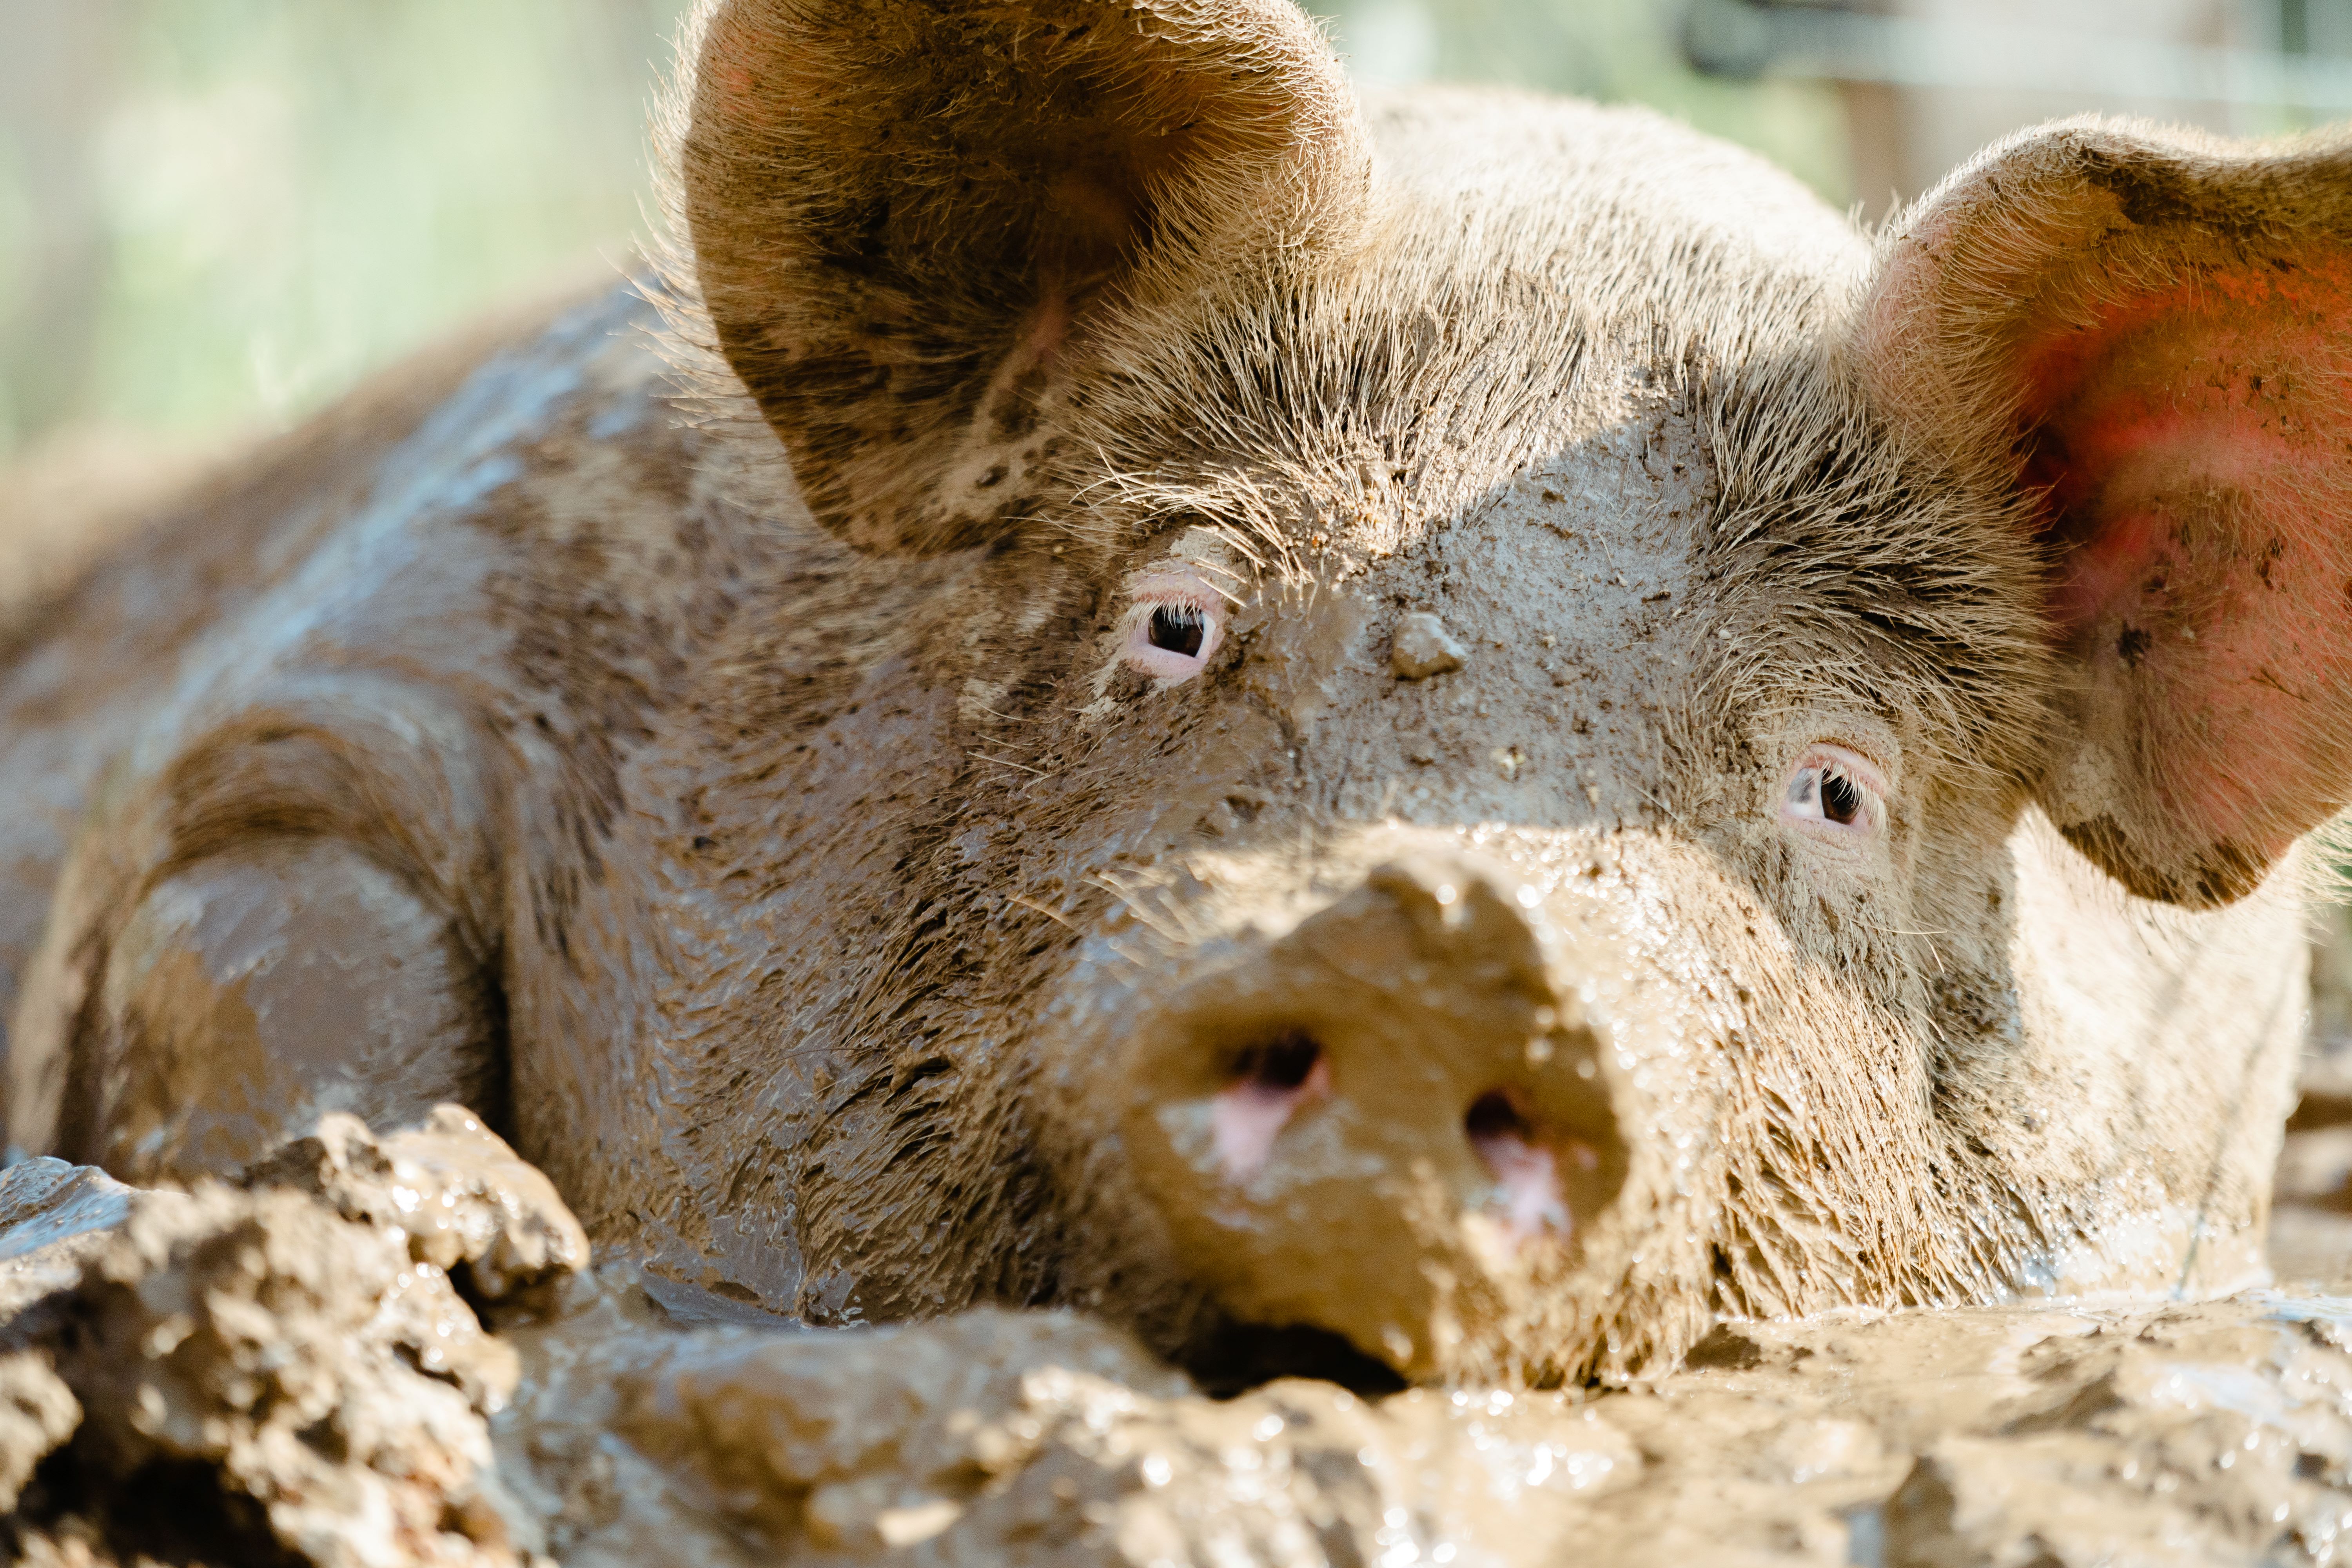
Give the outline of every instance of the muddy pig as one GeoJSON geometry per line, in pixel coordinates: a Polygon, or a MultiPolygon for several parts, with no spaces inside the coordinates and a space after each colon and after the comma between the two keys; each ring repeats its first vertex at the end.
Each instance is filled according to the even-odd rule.
{"type": "Polygon", "coordinates": [[[2352,794],[2352,141],[2241,144],[2122,121],[2063,122],[1999,144],[1874,237],[1752,157],[1642,111],[1450,89],[1360,101],[1322,36],[1283,0],[728,0],[698,13],[661,124],[670,241],[643,279],[422,360],[224,470],[10,633],[0,703],[10,1139],[147,1183],[239,1167],[331,1109],[396,1126],[446,1099],[475,1105],[549,1174],[599,1242],[698,1289],[827,1324],[1034,1301],[1098,1310],[1207,1374],[1612,1380],[1668,1366],[1722,1317],[2078,1291],[2223,1292],[2260,1278],[2268,1180],[2303,1013],[2304,843],[2352,794]]]}

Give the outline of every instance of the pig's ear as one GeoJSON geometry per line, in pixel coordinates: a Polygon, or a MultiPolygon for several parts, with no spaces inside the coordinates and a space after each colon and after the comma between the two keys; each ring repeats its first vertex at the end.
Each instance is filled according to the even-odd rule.
{"type": "Polygon", "coordinates": [[[982,542],[1024,514],[1051,457],[1053,414],[1113,319],[1351,228],[1363,205],[1370,163],[1351,90],[1321,34],[1286,0],[727,0],[707,8],[685,97],[672,110],[677,207],[716,345],[787,448],[804,499],[825,524],[865,549],[930,551],[982,542]]]}
{"type": "Polygon", "coordinates": [[[2049,632],[2067,672],[2042,805],[2076,846],[2139,895],[2201,907],[2242,895],[2294,841],[2352,801],[2352,143],[2340,137],[2258,145],[2113,121],[2074,121],[2026,133],[1994,147],[1907,213],[1885,237],[1859,335],[1864,374],[1913,433],[2015,498],[2021,519],[2051,550],[2049,632]]]}

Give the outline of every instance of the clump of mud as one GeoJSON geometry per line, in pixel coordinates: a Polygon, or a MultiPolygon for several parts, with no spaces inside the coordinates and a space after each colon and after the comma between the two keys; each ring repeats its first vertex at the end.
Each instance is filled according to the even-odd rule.
{"type": "Polygon", "coordinates": [[[1602,1394],[1417,1390],[1375,1401],[1303,1379],[1212,1400],[1110,1328],[1062,1313],[977,1312],[922,1325],[807,1331],[611,1262],[591,1272],[580,1232],[541,1178],[467,1118],[446,1112],[425,1131],[377,1140],[339,1118],[235,1187],[134,1193],[93,1172],[37,1161],[0,1173],[0,1496],[14,1555],[37,1563],[851,1563],[1414,1564],[2332,1563],[2352,1526],[2352,1300],[2272,1291],[2204,1304],[1920,1312],[1718,1328],[1682,1373],[1644,1388],[1602,1394]]]}
{"type": "Polygon", "coordinates": [[[138,1192],[54,1161],[30,1161],[0,1175],[0,1305],[8,1315],[0,1347],[0,1489],[15,1505],[8,1524],[16,1556],[33,1563],[187,1562],[374,1568],[397,1564],[508,1565],[538,1559],[544,1533],[504,1488],[486,1424],[517,1391],[516,1352],[487,1334],[467,1300],[503,1296],[585,1261],[585,1240],[543,1180],[461,1112],[443,1110],[427,1130],[379,1143],[346,1117],[285,1150],[247,1191],[209,1184],[191,1193],[138,1192]]]}

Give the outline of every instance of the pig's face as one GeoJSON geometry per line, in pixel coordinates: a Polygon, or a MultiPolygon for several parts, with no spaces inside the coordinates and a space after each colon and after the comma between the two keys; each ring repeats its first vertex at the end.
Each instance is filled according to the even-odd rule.
{"type": "MultiPolygon", "coordinates": [[[[1444,256],[1456,214],[1433,202],[1391,243],[1421,267],[1453,259],[1451,335],[1417,338],[1395,252],[1351,257],[1342,279],[1268,279],[1267,294],[1154,326],[1126,384],[1098,393],[1072,484],[923,629],[931,679],[956,690],[971,783],[944,811],[932,897],[975,942],[974,967],[1022,978],[1003,1021],[1027,1059],[1020,1105],[1051,1171],[1058,1295],[1141,1315],[1160,1338],[1235,1354],[1245,1325],[1315,1326],[1412,1373],[1562,1374],[1633,1366],[1689,1340],[1722,1307],[1784,1308],[1803,1271],[1870,1272],[1862,1247],[1827,1256],[1805,1217],[1831,1210],[1920,1242],[1953,1227],[1981,1185],[1930,1112],[1936,1040],[1954,1003],[2013,1021],[2004,946],[2005,858],[2038,679],[2025,556],[1996,507],[1917,483],[1822,374],[1796,398],[1635,356],[1548,266],[1539,213],[1508,290],[1485,285],[1493,255],[1444,256]],[[1177,403],[1239,404],[1206,353],[1243,334],[1256,368],[1283,391],[1216,451],[1177,403]],[[1490,413],[1478,394],[1496,380],[1529,390],[1490,413]]],[[[1981,1226],[1975,1241],[1996,1254],[2025,1239],[1981,1226]]]]}
{"type": "MultiPolygon", "coordinates": [[[[2001,408],[1968,443],[1890,416],[1901,358],[1871,334],[1862,242],[1768,171],[1644,121],[1509,100],[1427,100],[1361,132],[1320,43],[1282,5],[1104,23],[1040,5],[1010,51],[996,16],[883,5],[824,17],[750,3],[716,10],[681,125],[684,221],[725,398],[748,391],[819,521],[869,553],[935,560],[897,646],[916,686],[951,695],[959,786],[920,804],[899,895],[922,921],[846,1011],[878,1026],[885,1149],[808,1165],[792,1203],[811,1272],[854,1278],[864,1310],[908,1310],[991,1293],[1097,1305],[1200,1357],[1244,1358],[1265,1330],[1294,1358],[1325,1342],[1413,1375],[1616,1375],[1680,1352],[1717,1313],[1981,1297],[2092,1221],[2090,1200],[2003,1152],[2024,1055],[2011,839],[2056,758],[2084,755],[2042,569],[2050,535],[2001,408]],[[910,148],[899,127],[938,121],[956,133],[910,148]]],[[[2166,831],[2102,858],[2173,896],[2226,897],[2232,840],[2166,831]]],[[[2103,821],[2177,810],[2110,781],[2103,821]]]]}

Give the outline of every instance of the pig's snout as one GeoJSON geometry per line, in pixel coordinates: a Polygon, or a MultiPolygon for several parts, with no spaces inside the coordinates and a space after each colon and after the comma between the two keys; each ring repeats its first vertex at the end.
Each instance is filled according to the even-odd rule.
{"type": "Polygon", "coordinates": [[[1183,1268],[1213,1289],[1223,1311],[1243,1323],[1329,1330],[1410,1376],[1442,1368],[1467,1315],[1510,1310],[1510,1299],[1538,1279],[1561,1280],[1618,1196],[1627,1166],[1615,1068],[1601,1047],[1605,1033],[1560,973],[1616,956],[1608,942],[1580,932],[1569,959],[1538,911],[1538,895],[1508,876],[1447,854],[1391,862],[1264,952],[1195,981],[1142,1028],[1127,1130],[1143,1179],[1165,1216],[1183,1268]]]}

